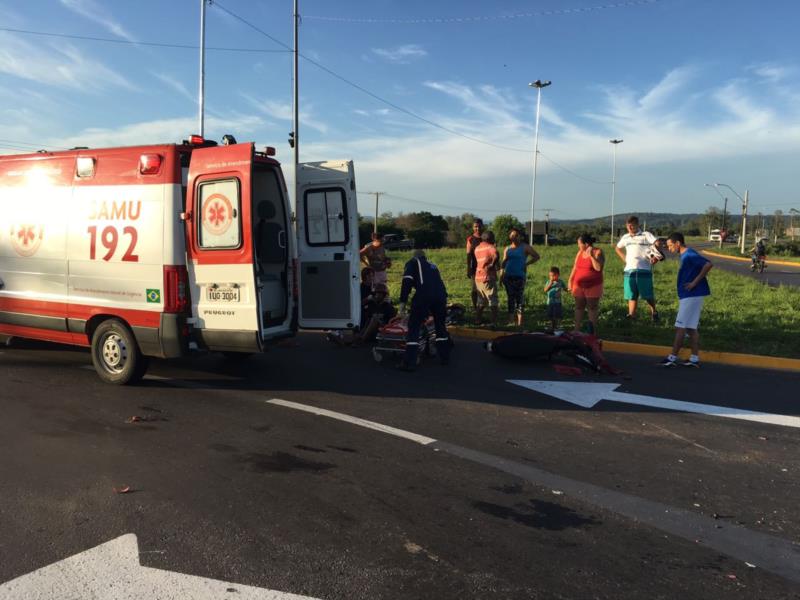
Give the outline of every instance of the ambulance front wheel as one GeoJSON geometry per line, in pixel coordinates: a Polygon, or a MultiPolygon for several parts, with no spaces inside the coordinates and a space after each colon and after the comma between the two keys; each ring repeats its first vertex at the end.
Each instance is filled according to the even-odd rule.
{"type": "Polygon", "coordinates": [[[105,382],[120,385],[130,384],[142,378],[147,368],[147,360],[142,354],[130,329],[123,323],[116,319],[108,319],[100,324],[93,333],[91,348],[94,367],[101,379],[105,382]]]}

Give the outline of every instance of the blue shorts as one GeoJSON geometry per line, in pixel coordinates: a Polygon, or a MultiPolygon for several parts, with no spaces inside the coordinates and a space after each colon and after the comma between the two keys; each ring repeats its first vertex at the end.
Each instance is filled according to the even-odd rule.
{"type": "Polygon", "coordinates": [[[654,300],[654,294],[652,276],[652,272],[648,270],[632,270],[624,272],[624,296],[625,300],[636,300],[640,297],[645,300],[654,300]]]}

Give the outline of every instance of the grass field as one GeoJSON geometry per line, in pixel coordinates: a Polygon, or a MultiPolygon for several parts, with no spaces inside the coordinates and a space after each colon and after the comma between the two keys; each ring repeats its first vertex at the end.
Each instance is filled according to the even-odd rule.
{"type": "MultiPolygon", "coordinates": [[[[708,277],[713,295],[706,301],[700,323],[701,349],[800,358],[800,289],[782,286],[775,288],[763,285],[754,280],[719,270],[712,270],[708,277]]],[[[623,298],[623,264],[607,245],[600,245],[606,255],[604,294],[600,304],[599,333],[602,339],[671,346],[674,334],[674,322],[678,305],[676,286],[678,260],[670,259],[656,265],[654,273],[655,292],[661,323],[651,323],[645,304],[640,302],[639,319],[633,322],[626,321],[627,305],[623,298]]],[[[526,290],[525,329],[538,330],[549,324],[545,317],[545,296],[543,290],[550,266],[559,266],[566,284],[577,250],[575,246],[536,248],[543,258],[528,269],[528,283],[526,290]]],[[[468,306],[469,326],[475,326],[470,299],[471,283],[467,276],[464,249],[428,250],[428,258],[439,266],[452,301],[468,306]]],[[[411,257],[411,252],[390,252],[393,263],[389,273],[389,284],[393,299],[397,302],[404,263],[411,257]]],[[[572,327],[574,304],[570,294],[563,297],[565,318],[562,324],[565,328],[572,327]]],[[[505,289],[500,290],[500,329],[507,322],[505,289]]]]}

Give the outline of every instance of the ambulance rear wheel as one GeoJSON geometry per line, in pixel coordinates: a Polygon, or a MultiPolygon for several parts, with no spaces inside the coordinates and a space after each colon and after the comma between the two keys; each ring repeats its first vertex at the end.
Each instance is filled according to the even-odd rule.
{"type": "Polygon", "coordinates": [[[138,381],[144,374],[147,367],[147,360],[142,354],[132,333],[126,325],[117,319],[108,319],[100,324],[93,334],[91,347],[92,359],[95,369],[102,380],[108,383],[124,385],[138,381]]]}

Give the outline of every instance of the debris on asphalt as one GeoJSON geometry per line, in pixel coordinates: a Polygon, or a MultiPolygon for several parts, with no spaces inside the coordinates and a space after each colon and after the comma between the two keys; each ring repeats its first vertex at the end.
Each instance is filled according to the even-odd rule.
{"type": "Polygon", "coordinates": [[[516,441],[512,439],[507,439],[506,444],[516,447],[520,444],[516,441]]]}
{"type": "Polygon", "coordinates": [[[557,373],[562,375],[579,376],[583,374],[582,370],[578,367],[568,366],[569,365],[554,364],[553,368],[557,373]]]}
{"type": "Polygon", "coordinates": [[[746,566],[750,568],[756,568],[756,565],[748,562],[745,562],[746,566]]]}
{"type": "Polygon", "coordinates": [[[119,494],[124,494],[128,493],[132,491],[132,487],[126,485],[125,486],[113,487],[112,489],[114,493],[119,494]]]}
{"type": "Polygon", "coordinates": [[[564,493],[563,491],[559,490],[552,490],[552,493],[555,495],[563,495],[564,493]]]}
{"type": "Polygon", "coordinates": [[[157,415],[149,415],[143,416],[137,415],[133,415],[124,421],[129,424],[135,423],[146,422],[167,421],[168,419],[164,417],[157,415]]]}
{"type": "Polygon", "coordinates": [[[694,508],[695,507],[698,507],[698,509],[701,505],[698,503],[693,503],[694,508]]]}
{"type": "Polygon", "coordinates": [[[737,576],[734,574],[731,573],[727,575],[727,578],[733,580],[737,580],[737,576]]]}
{"type": "Polygon", "coordinates": [[[758,439],[763,441],[767,441],[768,439],[768,437],[764,436],[758,436],[758,439]]]}

